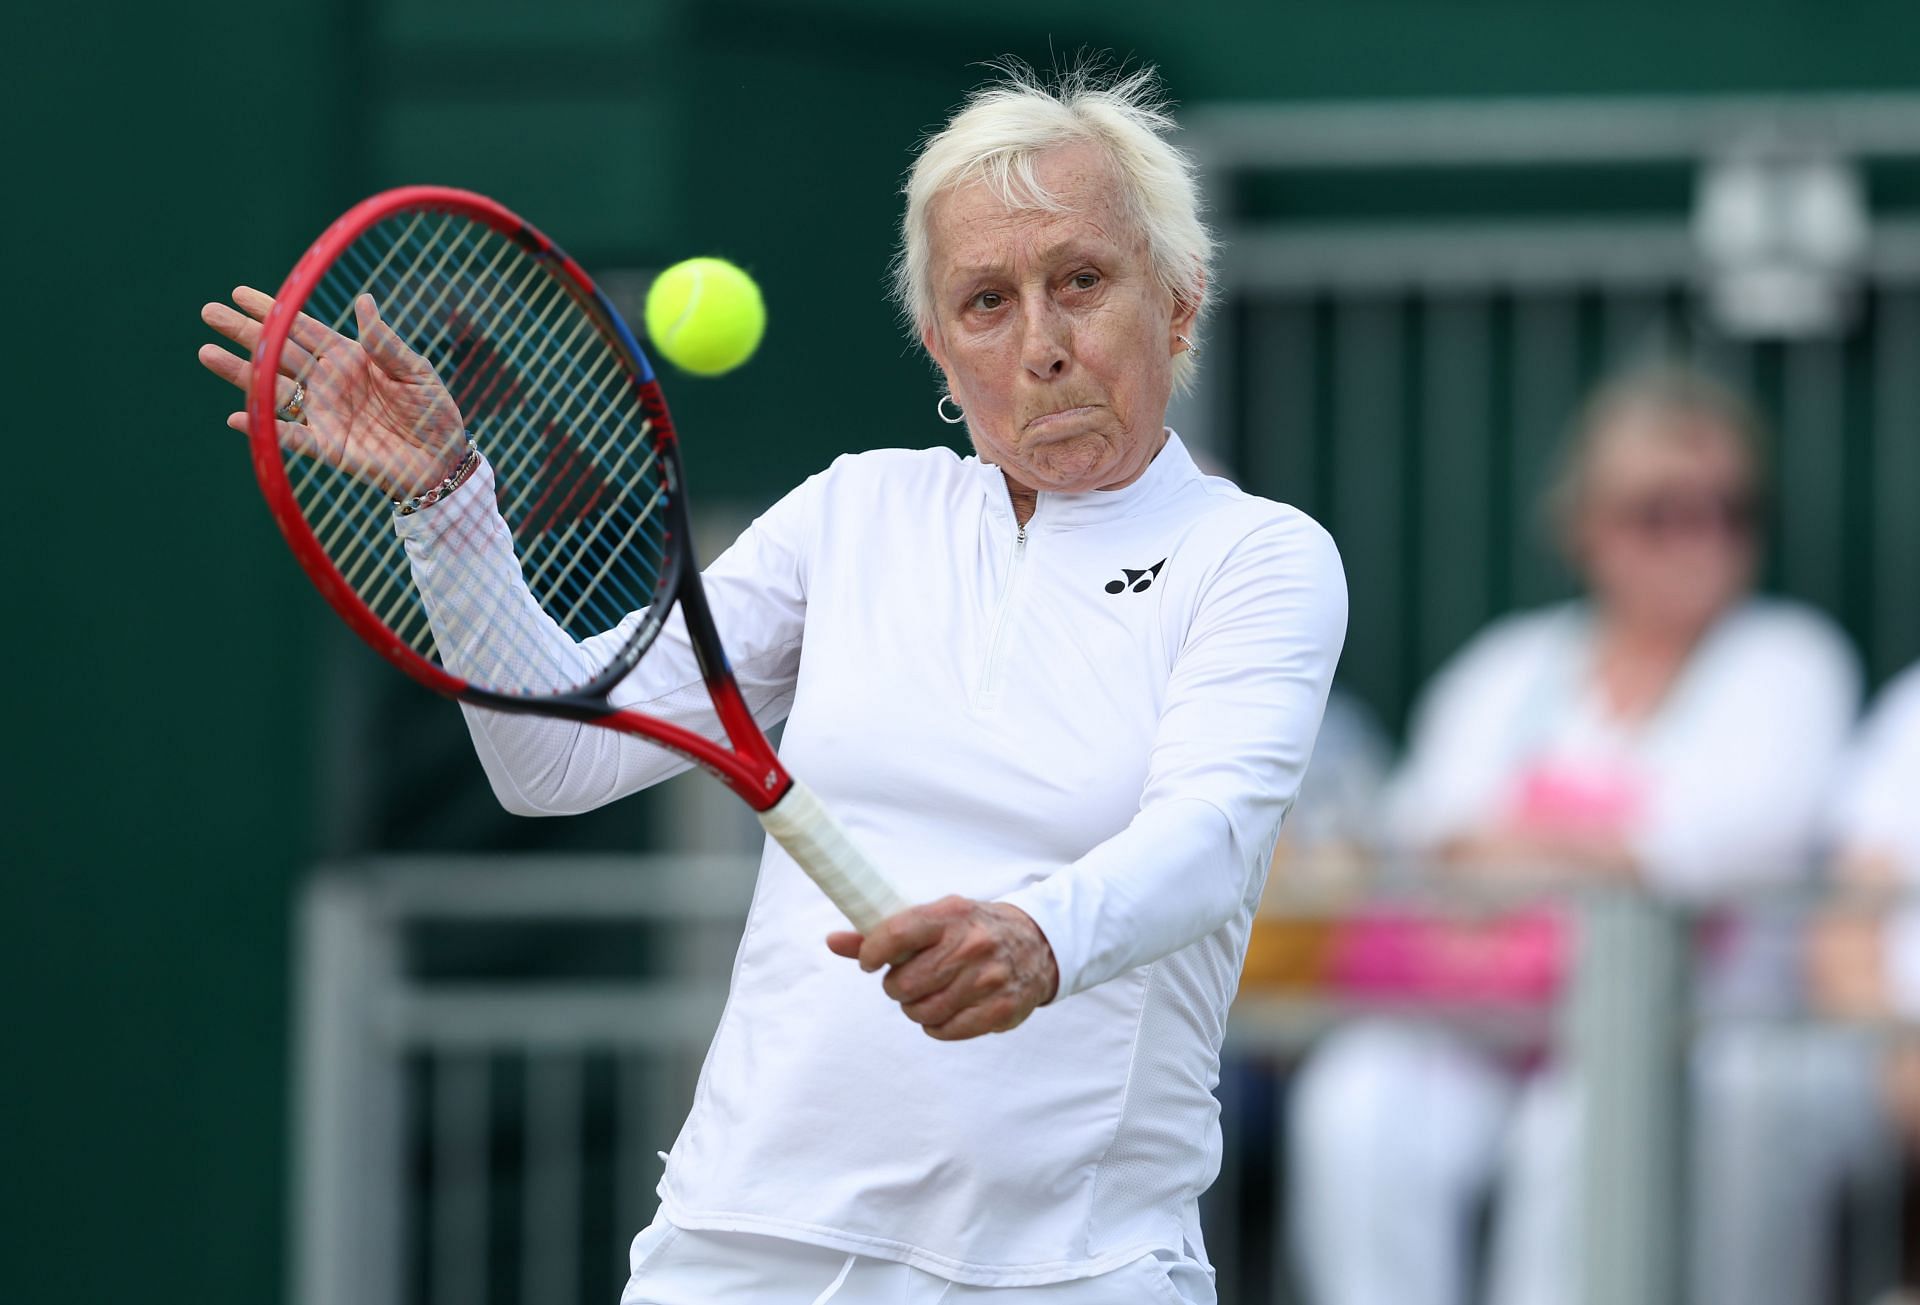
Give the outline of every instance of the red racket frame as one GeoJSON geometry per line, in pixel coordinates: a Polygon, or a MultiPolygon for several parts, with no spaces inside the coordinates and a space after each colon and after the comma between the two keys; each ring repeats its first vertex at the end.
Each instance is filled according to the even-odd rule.
{"type": "Polygon", "coordinates": [[[436,186],[408,186],[373,195],[334,221],[302,256],[278,290],[254,355],[247,405],[253,466],[273,516],[305,573],[345,622],[383,657],[430,690],[476,705],[503,711],[559,716],[650,739],[709,771],[758,811],[768,810],[793,786],[740,694],[708,607],[692,548],[677,435],[650,363],[612,304],[580,266],[538,229],[493,200],[470,191],[436,186]],[[296,501],[276,429],[276,379],[288,332],[314,290],[342,252],[375,224],[404,211],[441,211],[471,218],[513,240],[543,262],[580,303],[628,363],[637,402],[646,412],[667,482],[668,537],[678,541],[655,592],[651,618],[612,667],[580,691],[558,695],[510,695],[478,687],[421,657],[381,621],[333,565],[296,501]],[[682,727],[632,711],[612,709],[605,696],[642,656],[675,602],[682,609],[707,688],[732,749],[682,727]]]}

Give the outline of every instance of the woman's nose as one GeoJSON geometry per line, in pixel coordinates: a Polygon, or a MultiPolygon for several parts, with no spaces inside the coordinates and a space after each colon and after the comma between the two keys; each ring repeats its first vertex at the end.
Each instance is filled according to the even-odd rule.
{"type": "Polygon", "coordinates": [[[1022,361],[1024,366],[1037,377],[1050,380],[1063,372],[1070,356],[1068,345],[1069,330],[1064,318],[1051,304],[1028,309],[1025,315],[1025,328],[1022,343],[1022,361]]]}

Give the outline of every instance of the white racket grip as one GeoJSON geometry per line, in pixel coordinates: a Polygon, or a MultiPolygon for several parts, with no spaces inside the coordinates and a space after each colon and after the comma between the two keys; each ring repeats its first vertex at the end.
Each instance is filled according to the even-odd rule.
{"type": "Polygon", "coordinates": [[[810,789],[796,779],[778,803],[758,815],[763,826],[862,933],[870,931],[882,920],[909,905],[852,842],[842,827],[810,789]]]}

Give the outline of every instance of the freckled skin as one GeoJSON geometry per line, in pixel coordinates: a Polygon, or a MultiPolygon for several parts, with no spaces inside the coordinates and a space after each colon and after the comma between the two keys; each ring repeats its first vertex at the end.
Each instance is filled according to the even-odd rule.
{"type": "Polygon", "coordinates": [[[1153,273],[1145,239],[1124,212],[1118,180],[1105,156],[1092,145],[1071,145],[1044,152],[1033,161],[1036,177],[1064,206],[1064,211],[1009,208],[981,182],[968,183],[933,200],[929,216],[932,319],[922,337],[962,409],[978,456],[1003,469],[1021,521],[1032,512],[1035,491],[1076,492],[1124,487],[1138,478],[1165,442],[1164,419],[1172,388],[1172,359],[1185,347],[1174,337],[1192,330],[1194,311],[1163,288],[1153,273]]]}

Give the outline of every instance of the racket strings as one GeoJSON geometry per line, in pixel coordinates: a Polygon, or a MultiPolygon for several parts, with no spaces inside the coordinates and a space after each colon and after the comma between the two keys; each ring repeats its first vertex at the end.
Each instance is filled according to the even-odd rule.
{"type": "MultiPolygon", "coordinates": [[[[575,690],[633,654],[634,613],[652,603],[675,546],[668,529],[669,477],[656,434],[625,356],[581,291],[557,275],[550,260],[495,230],[457,214],[413,210],[378,222],[337,256],[304,305],[323,353],[356,346],[355,300],[371,294],[384,322],[436,371],[493,470],[497,515],[465,504],[451,527],[433,532],[430,608],[396,532],[390,494],[321,459],[287,455],[289,485],[315,537],[347,585],[403,645],[483,687],[509,693],[545,694],[575,690]]],[[[317,384],[312,351],[292,379],[317,384]]]]}
{"type": "MultiPolygon", "coordinates": [[[[552,360],[567,362],[578,357],[583,336],[596,341],[585,316],[576,314],[575,328],[564,336],[547,331],[548,347],[525,360],[499,356],[496,351],[481,349],[482,368],[479,388],[461,385],[459,377],[451,377],[465,409],[480,410],[500,406],[503,399],[516,408],[522,385],[544,386],[558,396],[560,422],[566,423],[585,415],[569,410],[584,403],[578,376],[572,386],[553,375],[552,360]]],[[[541,502],[548,507],[548,522],[558,513],[574,512],[584,469],[572,455],[556,466],[550,460],[542,477],[528,477],[517,493],[509,480],[502,478],[502,507],[510,519],[517,519],[538,483],[541,502]],[[555,474],[571,479],[575,483],[554,494],[555,474]]],[[[541,277],[546,294],[537,300],[526,294],[526,282],[517,288],[541,316],[538,326],[550,329],[552,310],[570,305],[570,298],[547,278],[541,277]]],[[[599,585],[577,598],[567,609],[573,619],[588,609],[601,625],[610,624],[623,613],[581,600],[597,597],[599,585]]],[[[501,460],[510,463],[514,457],[528,453],[523,436],[529,432],[524,422],[520,431],[509,430],[501,460]]],[[[532,521],[519,537],[540,541],[542,521],[532,521]]],[[[534,586],[551,612],[556,594],[552,587],[534,586]]],[[[614,375],[619,369],[618,359],[602,358],[601,376],[614,375]]],[[[430,317],[445,303],[424,305],[430,317]]],[[[634,521],[626,521],[626,537],[632,538],[634,521]]],[[[613,569],[610,565],[599,572],[602,583],[613,569]]],[[[602,527],[612,517],[601,515],[602,527]]],[[[574,523],[588,519],[580,514],[574,523]]]]}

